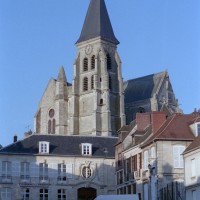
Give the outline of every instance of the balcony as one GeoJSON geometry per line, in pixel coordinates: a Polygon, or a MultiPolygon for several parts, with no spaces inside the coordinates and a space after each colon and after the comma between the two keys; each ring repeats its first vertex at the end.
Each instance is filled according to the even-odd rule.
{"type": "Polygon", "coordinates": [[[20,183],[25,184],[30,184],[31,182],[30,176],[28,175],[21,175],[20,178],[20,183]]]}
{"type": "Polygon", "coordinates": [[[39,183],[42,184],[49,184],[49,178],[46,176],[40,176],[39,179],[39,183]]]}
{"type": "Polygon", "coordinates": [[[12,183],[12,176],[10,175],[2,175],[0,178],[0,182],[5,184],[9,183],[7,184],[12,183]]]}

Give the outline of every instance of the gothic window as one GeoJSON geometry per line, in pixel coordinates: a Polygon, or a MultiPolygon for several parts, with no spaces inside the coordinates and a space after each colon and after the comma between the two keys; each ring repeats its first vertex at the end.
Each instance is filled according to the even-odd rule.
{"type": "Polygon", "coordinates": [[[86,76],[83,80],[83,91],[88,91],[88,78],[86,76]]]}
{"type": "Polygon", "coordinates": [[[110,75],[109,78],[109,89],[112,90],[112,79],[110,75]]]}
{"type": "Polygon", "coordinates": [[[39,200],[48,200],[48,189],[40,189],[40,196],[39,200]]]}
{"type": "Polygon", "coordinates": [[[94,75],[92,75],[91,80],[91,89],[94,89],[94,75]]]}
{"type": "Polygon", "coordinates": [[[95,69],[95,57],[94,54],[91,58],[91,69],[95,69]]]}
{"type": "Polygon", "coordinates": [[[107,70],[111,70],[111,58],[109,54],[106,55],[107,59],[107,70]]]}
{"type": "Polygon", "coordinates": [[[66,200],[66,190],[64,189],[58,189],[58,200],[66,200]]]}
{"type": "Polygon", "coordinates": [[[84,178],[90,178],[92,175],[92,171],[90,167],[88,166],[84,166],[82,170],[82,174],[84,178]]]}
{"type": "Polygon", "coordinates": [[[48,115],[49,113],[49,117],[50,119],[48,121],[48,134],[55,134],[55,126],[56,122],[54,118],[55,114],[55,113],[54,109],[50,109],[48,115]]]}
{"type": "Polygon", "coordinates": [[[88,58],[84,58],[83,63],[83,71],[88,71],[88,58]]]}
{"type": "Polygon", "coordinates": [[[103,104],[103,99],[100,99],[100,106],[104,105],[103,104]]]}
{"type": "Polygon", "coordinates": [[[51,132],[51,120],[49,120],[48,123],[48,134],[52,133],[51,132]]]}

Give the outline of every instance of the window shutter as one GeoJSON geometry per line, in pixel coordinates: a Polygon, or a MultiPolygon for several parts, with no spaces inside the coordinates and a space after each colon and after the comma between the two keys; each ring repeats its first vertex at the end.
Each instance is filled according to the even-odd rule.
{"type": "Polygon", "coordinates": [[[173,154],[174,164],[174,168],[178,168],[179,166],[179,146],[173,146],[173,154]]]}
{"type": "Polygon", "coordinates": [[[192,159],[191,162],[191,167],[192,173],[191,171],[191,176],[194,177],[196,176],[196,168],[195,163],[196,165],[195,159],[192,159]]]}

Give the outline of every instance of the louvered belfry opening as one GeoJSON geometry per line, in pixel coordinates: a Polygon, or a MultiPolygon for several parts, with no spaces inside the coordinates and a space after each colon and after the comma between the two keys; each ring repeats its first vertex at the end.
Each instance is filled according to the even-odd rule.
{"type": "Polygon", "coordinates": [[[88,78],[86,77],[84,77],[83,82],[83,91],[88,91],[88,78]]]}
{"type": "Polygon", "coordinates": [[[111,64],[112,64],[111,60],[111,56],[108,54],[106,55],[107,59],[107,70],[111,70],[112,68],[111,64]]]}
{"type": "Polygon", "coordinates": [[[95,57],[94,54],[91,58],[91,69],[95,69],[95,57]]]}
{"type": "Polygon", "coordinates": [[[91,80],[91,89],[94,89],[94,75],[92,75],[91,80]]]}
{"type": "Polygon", "coordinates": [[[84,58],[83,63],[83,71],[88,71],[88,58],[84,58]]]}

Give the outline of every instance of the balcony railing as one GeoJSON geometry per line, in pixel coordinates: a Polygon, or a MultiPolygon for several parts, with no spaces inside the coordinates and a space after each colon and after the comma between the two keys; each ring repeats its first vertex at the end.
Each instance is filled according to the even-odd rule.
{"type": "Polygon", "coordinates": [[[12,176],[10,175],[2,175],[0,178],[0,182],[3,183],[12,183],[12,176]]]}

